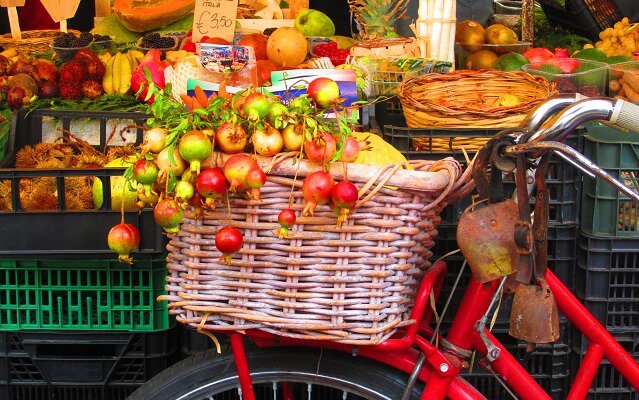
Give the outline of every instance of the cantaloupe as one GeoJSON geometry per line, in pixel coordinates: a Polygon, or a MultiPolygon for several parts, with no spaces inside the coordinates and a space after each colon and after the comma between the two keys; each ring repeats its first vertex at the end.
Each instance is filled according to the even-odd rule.
{"type": "Polygon", "coordinates": [[[114,11],[121,23],[128,29],[135,32],[145,32],[166,26],[183,18],[193,11],[195,2],[194,0],[115,0],[114,5],[114,11]]]}

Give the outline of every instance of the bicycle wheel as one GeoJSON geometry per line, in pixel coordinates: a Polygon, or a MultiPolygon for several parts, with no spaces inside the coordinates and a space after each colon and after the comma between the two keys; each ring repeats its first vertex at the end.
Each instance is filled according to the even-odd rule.
{"type": "MultiPolygon", "coordinates": [[[[316,400],[389,400],[398,398],[404,389],[408,375],[380,363],[360,357],[354,357],[348,354],[327,350],[304,348],[273,348],[249,350],[247,356],[257,400],[283,399],[283,382],[290,383],[296,394],[295,399],[316,400]]],[[[217,355],[211,350],[187,359],[162,372],[132,394],[127,400],[231,400],[240,399],[239,383],[232,355],[217,355]]],[[[418,383],[412,393],[412,399],[419,399],[423,385],[418,383]]]]}

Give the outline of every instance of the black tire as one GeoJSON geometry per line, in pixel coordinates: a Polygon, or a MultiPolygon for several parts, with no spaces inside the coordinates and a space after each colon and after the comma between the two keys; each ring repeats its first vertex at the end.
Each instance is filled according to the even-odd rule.
{"type": "MultiPolygon", "coordinates": [[[[302,382],[329,388],[335,388],[350,394],[369,400],[398,399],[404,389],[408,375],[383,364],[361,357],[334,351],[309,348],[272,348],[248,350],[247,357],[254,385],[275,382],[302,382]]],[[[214,397],[215,394],[235,390],[239,385],[232,355],[217,355],[214,351],[210,350],[204,353],[188,358],[159,374],[131,395],[127,400],[191,400],[227,398],[231,397],[214,397]]],[[[411,399],[419,399],[423,385],[418,383],[413,391],[411,399]]],[[[256,390],[256,399],[261,400],[260,395],[256,390]]]]}

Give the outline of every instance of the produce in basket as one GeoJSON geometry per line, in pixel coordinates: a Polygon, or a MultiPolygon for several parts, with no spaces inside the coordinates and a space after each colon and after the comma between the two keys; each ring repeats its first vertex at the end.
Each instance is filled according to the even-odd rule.
{"type": "Polygon", "coordinates": [[[408,126],[415,128],[445,127],[450,128],[504,128],[517,126],[535,105],[556,93],[554,84],[540,76],[535,76],[519,71],[498,71],[494,70],[474,71],[462,70],[443,75],[436,74],[424,75],[407,80],[400,84],[398,96],[400,98],[408,126]],[[515,96],[519,100],[513,105],[504,105],[512,102],[505,100],[504,95],[515,96]]]}
{"type": "MultiPolygon", "coordinates": [[[[150,119],[151,126],[146,129],[144,141],[131,167],[125,172],[124,178],[137,184],[139,201],[143,204],[156,203],[154,214],[157,222],[170,234],[177,234],[184,207],[192,206],[199,214],[216,208],[216,203],[223,202],[230,196],[239,196],[251,200],[259,200],[263,189],[268,182],[267,172],[272,166],[264,169],[249,152],[282,160],[292,157],[300,159],[304,156],[319,166],[324,166],[339,160],[350,162],[355,161],[368,150],[368,141],[350,137],[352,118],[345,114],[337,83],[322,77],[310,82],[308,94],[285,102],[267,93],[256,92],[253,88],[229,96],[223,84],[218,93],[207,97],[199,86],[195,88],[194,97],[181,96],[190,106],[187,110],[172,97],[169,91],[158,87],[152,82],[144,82],[155,101],[149,105],[149,111],[157,117],[150,119]],[[326,110],[343,114],[334,123],[323,118],[326,110]],[[292,153],[280,153],[285,145],[292,153]]],[[[308,209],[310,214],[319,205],[330,204],[330,208],[337,214],[336,223],[343,224],[357,201],[356,188],[345,179],[332,194],[333,183],[327,186],[308,185],[304,191],[310,198],[308,209]]],[[[147,56],[147,61],[153,63],[155,58],[147,56]]]]}

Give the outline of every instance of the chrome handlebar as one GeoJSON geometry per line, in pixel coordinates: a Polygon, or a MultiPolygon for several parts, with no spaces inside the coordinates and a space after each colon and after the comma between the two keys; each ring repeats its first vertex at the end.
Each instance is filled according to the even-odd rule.
{"type": "Polygon", "coordinates": [[[613,99],[601,97],[593,98],[588,98],[578,95],[561,95],[547,101],[535,107],[521,125],[523,132],[515,140],[515,145],[504,147],[504,155],[526,154],[531,158],[538,158],[541,154],[552,151],[591,177],[600,177],[624,194],[635,201],[639,202],[639,194],[629,188],[592,161],[574,149],[559,142],[583,123],[593,120],[603,120],[626,129],[639,133],[639,106],[620,99],[613,99]]]}

